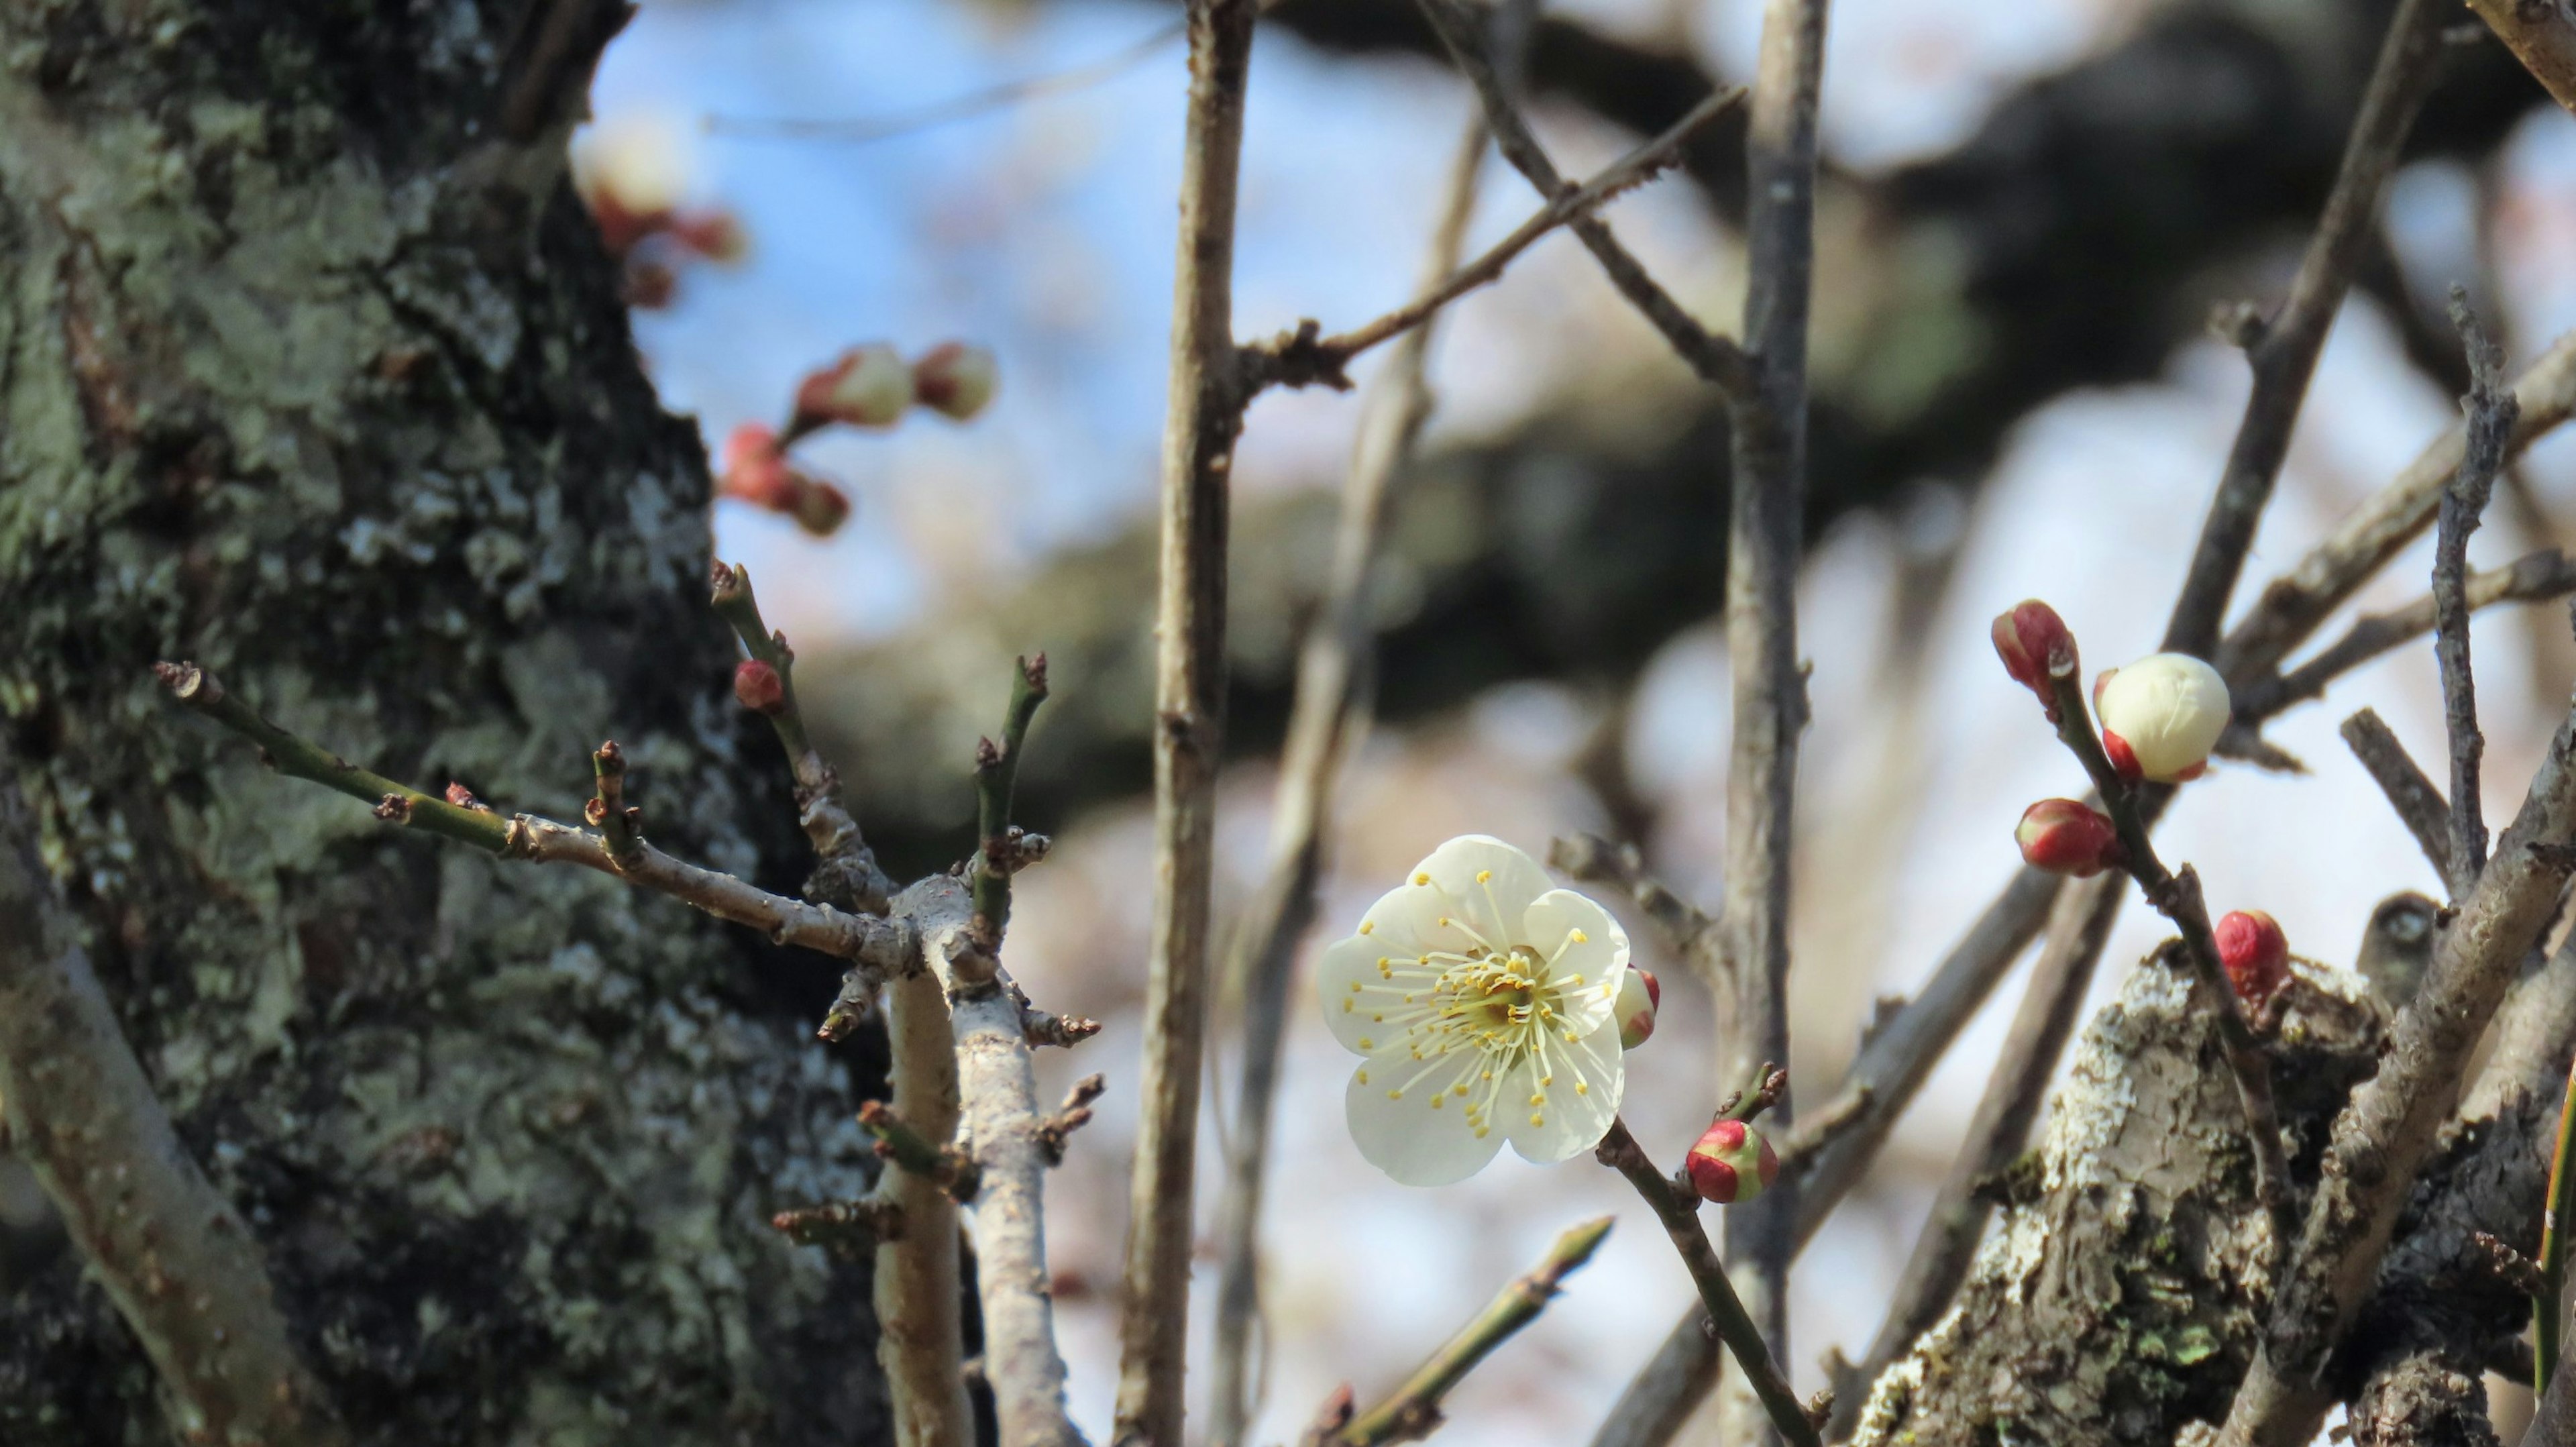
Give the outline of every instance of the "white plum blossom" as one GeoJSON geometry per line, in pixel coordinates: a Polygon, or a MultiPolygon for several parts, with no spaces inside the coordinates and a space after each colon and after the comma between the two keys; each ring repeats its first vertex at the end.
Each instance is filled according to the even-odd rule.
{"type": "Polygon", "coordinates": [[[2179,653],[2158,653],[2106,674],[2095,686],[2095,703],[2103,725],[2105,751],[2124,776],[2172,784],[2197,777],[2230,719],[2231,703],[2227,684],[2215,668],[2199,658],[2179,653]]]}
{"type": "Polygon", "coordinates": [[[1461,1181],[1486,1165],[1506,1137],[1526,1160],[1560,1162],[1598,1144],[1620,1106],[1624,1083],[1620,1032],[1613,1008],[1629,969],[1630,943],[1621,927],[1599,904],[1551,884],[1535,859],[1500,840],[1473,834],[1447,841],[1367,911],[1357,933],[1327,946],[1317,973],[1326,1020],[1339,1043],[1366,1058],[1345,1091],[1348,1125],[1363,1156],[1402,1184],[1431,1187],[1461,1181]]]}

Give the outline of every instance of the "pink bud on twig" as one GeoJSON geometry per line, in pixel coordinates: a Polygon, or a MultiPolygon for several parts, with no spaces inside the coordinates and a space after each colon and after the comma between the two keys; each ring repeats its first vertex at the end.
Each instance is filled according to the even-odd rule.
{"type": "Polygon", "coordinates": [[[1624,1051],[1635,1049],[1653,1035],[1660,1004],[1659,983],[1651,972],[1632,965],[1624,978],[1614,1005],[1614,1016],[1619,1024],[1620,1043],[1624,1051]]]}
{"type": "Polygon", "coordinates": [[[2126,854],[2113,821],[2100,812],[2072,799],[2057,798],[2041,800],[2028,808],[2016,829],[2016,839],[2026,864],[2056,874],[2085,878],[2126,863],[2126,854]]]}
{"type": "Polygon", "coordinates": [[[1992,641],[2010,676],[2032,690],[2044,705],[2054,708],[2053,673],[2062,670],[2071,674],[2078,666],[2077,648],[2071,633],[2058,613],[2045,602],[2028,599],[1995,618],[1991,631],[1992,641]]]}
{"type": "Polygon", "coordinates": [[[1773,1146],[1758,1130],[1738,1120],[1722,1119],[1711,1125],[1687,1155],[1687,1172],[1693,1188],[1702,1198],[1720,1204],[1738,1204],[1753,1201],[1775,1181],[1780,1166],[1773,1146]]]}
{"type": "Polygon", "coordinates": [[[799,525],[814,536],[827,537],[834,533],[848,517],[851,507],[846,495],[830,483],[799,475],[799,487],[792,511],[799,525]]]}
{"type": "Polygon", "coordinates": [[[730,432],[722,450],[719,493],[777,513],[793,511],[798,490],[793,469],[778,449],[775,432],[761,423],[745,422],[730,432]]]}
{"type": "Polygon", "coordinates": [[[785,711],[785,687],[783,678],[772,665],[759,659],[750,659],[739,664],[734,677],[734,690],[737,700],[747,709],[768,716],[778,716],[785,711]]]}
{"type": "Polygon", "coordinates": [[[2229,912],[2215,924],[2214,933],[2222,965],[2237,996],[2249,1006],[2259,1007],[2288,980],[2289,953],[2284,931],[2273,917],[2262,911],[2229,912]]]}
{"type": "Polygon", "coordinates": [[[960,422],[973,418],[990,402],[998,387],[998,372],[993,354],[985,348],[952,340],[937,346],[912,364],[913,388],[921,404],[960,422]]]}
{"type": "Polygon", "coordinates": [[[796,435],[829,423],[876,428],[891,427],[915,401],[913,374],[890,344],[872,343],[847,350],[835,363],[809,374],[799,386],[789,432],[796,435]]]}

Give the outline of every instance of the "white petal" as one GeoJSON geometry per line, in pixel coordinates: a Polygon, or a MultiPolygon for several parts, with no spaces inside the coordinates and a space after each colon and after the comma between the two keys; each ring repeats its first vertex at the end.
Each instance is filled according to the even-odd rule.
{"type": "MultiPolygon", "coordinates": [[[[1528,905],[1552,887],[1539,863],[1521,850],[1490,836],[1470,835],[1453,838],[1439,847],[1408,876],[1407,885],[1438,905],[1432,912],[1464,922],[1490,947],[1505,950],[1519,941],[1514,933],[1528,905]]],[[[1437,937],[1454,941],[1463,944],[1464,936],[1453,932],[1437,937]]]]}
{"type": "Polygon", "coordinates": [[[1551,1039],[1544,1071],[1531,1061],[1515,1067],[1495,1114],[1508,1133],[1516,1152],[1533,1163],[1549,1164],[1569,1159],[1597,1145],[1617,1112],[1624,1089],[1624,1065],[1615,1027],[1600,1029],[1574,1043],[1551,1039]]]}
{"type": "Polygon", "coordinates": [[[1317,991],[1328,1028],[1343,1047],[1361,1055],[1371,1054],[1401,1034],[1401,1026],[1391,1027],[1381,1017],[1398,997],[1382,993],[1389,983],[1381,977],[1378,962],[1387,955],[1373,936],[1351,936],[1326,946],[1316,968],[1317,991]]]}
{"type": "Polygon", "coordinates": [[[1501,1133],[1489,1129],[1480,1139],[1466,1117],[1468,1100],[1450,1092],[1435,1109],[1430,1102],[1465,1075],[1472,1079],[1479,1058],[1468,1051],[1436,1063],[1430,1074],[1404,1051],[1381,1053],[1355,1073],[1346,1091],[1346,1118],[1354,1141],[1364,1158],[1401,1184],[1427,1187],[1451,1184],[1473,1175],[1492,1159],[1501,1144],[1501,1133]]]}
{"type": "Polygon", "coordinates": [[[2205,760],[2230,718],[2231,704],[2225,681],[2210,664],[2189,655],[2162,652],[2118,669],[2102,687],[2098,705],[2103,724],[2129,745],[2146,777],[2167,782],[2205,760]]]}
{"type": "Polygon", "coordinates": [[[1631,957],[1630,941],[1614,917],[1593,900],[1569,890],[1557,889],[1537,897],[1522,916],[1520,937],[1550,960],[1549,979],[1552,984],[1580,975],[1584,983],[1557,996],[1562,1029],[1586,1036],[1609,1018],[1631,957]]]}

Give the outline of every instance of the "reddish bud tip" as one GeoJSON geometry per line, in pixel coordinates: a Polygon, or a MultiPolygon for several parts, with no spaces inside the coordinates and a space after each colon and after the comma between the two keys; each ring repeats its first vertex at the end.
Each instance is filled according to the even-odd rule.
{"type": "Polygon", "coordinates": [[[951,340],[936,347],[911,364],[913,387],[920,403],[957,421],[970,420],[988,405],[998,388],[998,371],[993,354],[985,348],[951,340]]]}
{"type": "Polygon", "coordinates": [[[1614,1016],[1619,1024],[1620,1040],[1623,1050],[1635,1049],[1653,1035],[1660,1003],[1660,987],[1651,972],[1631,965],[1624,978],[1614,1004],[1614,1016]]]}
{"type": "Polygon", "coordinates": [[[774,431],[760,423],[743,423],[729,434],[722,449],[718,495],[731,497],[772,512],[793,512],[798,491],[794,470],[778,450],[774,431]]]}
{"type": "Polygon", "coordinates": [[[799,525],[811,534],[820,537],[830,537],[846,520],[852,508],[847,496],[832,484],[809,478],[799,478],[800,485],[792,511],[799,525]]]}
{"type": "Polygon", "coordinates": [[[2039,801],[2028,808],[2016,829],[2016,839],[2026,863],[2048,872],[2085,878],[2125,863],[2125,853],[2112,820],[2078,801],[2059,798],[2039,801]]]}
{"type": "Polygon", "coordinates": [[[719,264],[734,264],[748,255],[749,236],[737,217],[726,209],[677,213],[669,222],[668,233],[673,241],[684,248],[719,264]]]}
{"type": "Polygon", "coordinates": [[[2130,744],[2117,733],[2106,727],[2101,732],[2102,747],[2115,772],[2127,783],[2138,783],[2144,776],[2144,771],[2130,744]]]}
{"type": "Polygon", "coordinates": [[[2054,705],[2052,674],[2059,671],[2071,673],[2078,667],[2076,643],[2061,617],[2047,604],[2036,599],[2023,602],[1995,618],[1991,631],[1993,644],[2009,675],[2032,691],[2044,705],[2054,705]]]}
{"type": "Polygon", "coordinates": [[[742,706],[755,712],[774,717],[785,711],[785,683],[773,665],[754,658],[739,663],[734,678],[734,693],[742,706]]]}
{"type": "Polygon", "coordinates": [[[1693,1189],[1703,1198],[1722,1205],[1750,1202],[1775,1182],[1780,1164],[1773,1146],[1759,1131],[1740,1121],[1728,1119],[1715,1122],[1692,1148],[1685,1162],[1693,1189]]]}
{"type": "Polygon", "coordinates": [[[880,342],[851,348],[832,364],[809,374],[800,384],[795,400],[795,420],[790,430],[799,433],[830,423],[873,428],[892,427],[915,401],[914,376],[891,345],[880,342]]]}
{"type": "Polygon", "coordinates": [[[2264,911],[2244,911],[2227,913],[2215,924],[2214,933],[2221,961],[2236,995],[2249,1006],[2261,1006],[2287,980],[2289,952],[2284,932],[2274,918],[2264,911]]]}

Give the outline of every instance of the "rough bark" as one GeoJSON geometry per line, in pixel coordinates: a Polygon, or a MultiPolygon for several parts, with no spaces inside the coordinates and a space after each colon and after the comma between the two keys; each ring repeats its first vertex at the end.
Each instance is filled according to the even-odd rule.
{"type": "MultiPolygon", "coordinates": [[[[2119,998],[2088,1027],[2043,1143],[1995,1183],[2007,1205],[1955,1307],[1875,1385],[1854,1439],[1863,1447],[2032,1441],[2059,1447],[2170,1444],[2188,1422],[2221,1417],[2263,1331],[2267,1278],[2277,1245],[2255,1186],[2252,1152],[2209,1002],[2194,999],[2189,974],[2152,959],[2132,973],[2119,998]]],[[[2305,972],[2270,1052],[2295,1183],[2310,1187],[2327,1128],[2354,1083],[2372,1071],[2384,1026],[2360,976],[2319,969],[2305,972]]]]}
{"type": "MultiPolygon", "coordinates": [[[[550,12],[491,0],[301,6],[168,1],[18,5],[0,13],[0,705],[45,862],[83,924],[104,988],[190,1154],[250,1226],[298,1345],[361,1442],[853,1442],[883,1431],[865,1272],[789,1246],[764,1223],[781,1206],[861,1194],[871,1175],[844,1069],[806,1038],[833,974],[587,871],[531,870],[385,829],[359,805],[279,778],[154,694],[153,658],[199,657],[271,714],[391,774],[565,817],[589,790],[585,752],[612,733],[626,745],[647,824],[673,852],[792,889],[797,845],[776,746],[721,703],[732,649],[705,603],[705,460],[691,427],[662,414],[637,366],[611,271],[562,177],[561,124],[506,135],[529,114],[518,30],[550,12]]],[[[57,1253],[0,1297],[0,1440],[35,1447],[168,1441],[146,1361],[72,1255],[57,1253]]]]}

